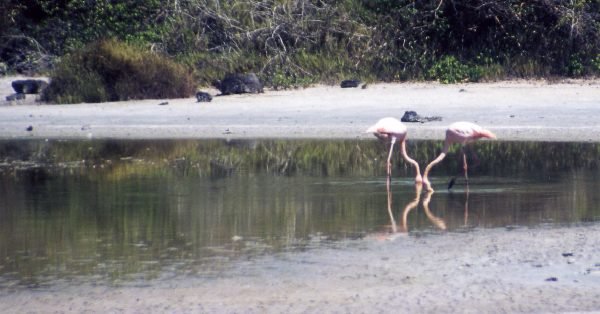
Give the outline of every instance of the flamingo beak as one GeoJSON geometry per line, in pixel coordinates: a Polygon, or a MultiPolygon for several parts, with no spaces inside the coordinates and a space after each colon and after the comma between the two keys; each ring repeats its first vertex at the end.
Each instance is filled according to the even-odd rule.
{"type": "Polygon", "coordinates": [[[488,130],[482,130],[478,132],[479,137],[482,138],[497,139],[496,135],[492,132],[488,130]]]}
{"type": "Polygon", "coordinates": [[[489,134],[487,134],[488,136],[488,138],[493,139],[497,139],[497,136],[493,133],[489,131],[488,130],[489,134]]]}

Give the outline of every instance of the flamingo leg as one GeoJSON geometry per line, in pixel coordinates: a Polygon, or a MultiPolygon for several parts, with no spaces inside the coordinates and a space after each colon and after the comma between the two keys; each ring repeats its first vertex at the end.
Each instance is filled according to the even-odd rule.
{"type": "Polygon", "coordinates": [[[392,208],[392,196],[390,184],[390,180],[387,180],[386,184],[387,196],[387,205],[388,213],[390,218],[392,231],[393,233],[397,233],[397,225],[393,215],[392,208]]]}
{"type": "Polygon", "coordinates": [[[396,141],[396,137],[392,137],[391,139],[391,143],[389,152],[387,160],[387,172],[388,180],[391,180],[391,174],[392,170],[391,159],[394,145],[396,141]]]}
{"type": "Polygon", "coordinates": [[[469,187],[467,182],[466,195],[464,207],[464,226],[468,226],[469,207],[469,187]]]}
{"type": "Polygon", "coordinates": [[[467,159],[464,146],[463,146],[462,150],[463,164],[464,175],[465,179],[467,182],[468,184],[468,168],[467,159]]]}
{"type": "MultiPolygon", "coordinates": [[[[468,164],[466,154],[467,147],[462,145],[461,150],[461,154],[463,165],[463,174],[465,178],[467,186],[469,181],[468,178],[468,164]]],[[[453,176],[448,183],[448,190],[450,190],[454,185],[456,181],[457,177],[458,176],[453,176]]]]}

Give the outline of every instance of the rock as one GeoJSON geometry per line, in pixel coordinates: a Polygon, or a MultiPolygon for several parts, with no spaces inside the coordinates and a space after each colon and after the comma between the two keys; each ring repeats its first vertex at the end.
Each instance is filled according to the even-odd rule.
{"type": "Polygon", "coordinates": [[[164,106],[169,104],[169,102],[162,102],[157,105],[161,106],[164,106]]]}
{"type": "Polygon", "coordinates": [[[11,101],[22,100],[26,98],[26,95],[23,93],[16,93],[8,96],[6,96],[6,100],[9,101],[11,101]]]}
{"type": "Polygon", "coordinates": [[[402,122],[418,122],[423,123],[433,121],[442,121],[442,119],[440,116],[436,116],[428,117],[418,115],[415,111],[406,111],[401,119],[402,122]]]}
{"type": "Polygon", "coordinates": [[[31,132],[32,130],[33,132],[33,125],[32,127],[31,125],[27,127],[26,130],[27,131],[31,132]]]}
{"type": "Polygon", "coordinates": [[[554,282],[558,281],[558,278],[554,277],[548,277],[550,278],[546,278],[545,281],[554,282]]]}
{"type": "Polygon", "coordinates": [[[361,81],[356,79],[352,79],[350,80],[343,80],[341,83],[341,88],[355,88],[359,86],[361,82],[361,81]]]}
{"type": "Polygon", "coordinates": [[[25,80],[19,80],[13,81],[11,85],[17,94],[37,94],[41,92],[48,84],[46,81],[42,80],[27,79],[25,80]]]}
{"type": "Polygon", "coordinates": [[[201,91],[200,91],[196,93],[197,102],[211,102],[212,98],[213,97],[209,94],[205,92],[201,91]]]}
{"type": "Polygon", "coordinates": [[[402,118],[401,119],[402,122],[419,122],[419,115],[415,112],[417,111],[405,111],[405,112],[402,118]]]}
{"type": "Polygon", "coordinates": [[[248,93],[263,93],[263,86],[258,77],[253,72],[248,74],[232,74],[226,75],[222,81],[218,81],[213,84],[216,88],[220,90],[222,96],[223,95],[239,94],[248,93]]]}

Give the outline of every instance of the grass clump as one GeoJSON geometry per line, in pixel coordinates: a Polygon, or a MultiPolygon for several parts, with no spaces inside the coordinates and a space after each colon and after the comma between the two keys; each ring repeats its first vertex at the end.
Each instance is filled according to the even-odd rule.
{"type": "Polygon", "coordinates": [[[63,58],[51,75],[51,82],[43,95],[43,99],[50,102],[63,103],[120,101],[134,99],[155,99],[188,97],[194,93],[195,89],[194,79],[189,71],[183,66],[162,56],[116,40],[110,39],[95,42],[63,58]]]}

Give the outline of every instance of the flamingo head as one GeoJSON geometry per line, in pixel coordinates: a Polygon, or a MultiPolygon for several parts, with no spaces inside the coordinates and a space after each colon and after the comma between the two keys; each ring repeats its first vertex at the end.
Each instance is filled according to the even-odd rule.
{"type": "Polygon", "coordinates": [[[484,129],[477,131],[477,136],[478,138],[482,138],[497,139],[496,135],[492,132],[488,130],[484,129]]]}

